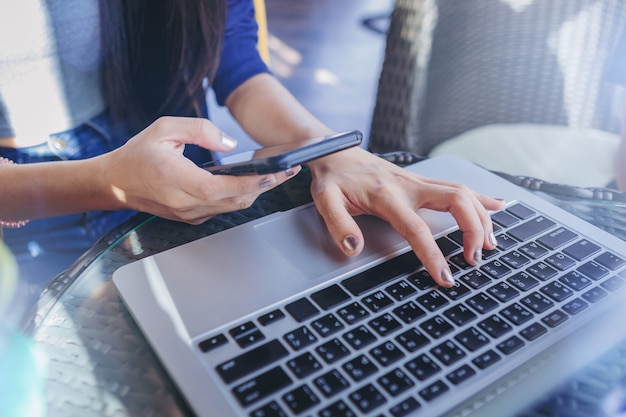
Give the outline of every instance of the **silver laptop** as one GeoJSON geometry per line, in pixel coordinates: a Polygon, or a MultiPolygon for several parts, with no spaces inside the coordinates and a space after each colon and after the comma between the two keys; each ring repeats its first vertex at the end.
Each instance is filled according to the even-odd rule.
{"type": "Polygon", "coordinates": [[[367,240],[364,252],[356,258],[345,257],[335,246],[314,206],[307,205],[256,220],[121,267],[112,278],[132,315],[186,399],[198,416],[430,416],[450,415],[503,416],[516,414],[577,370],[626,337],[626,243],[489,172],[461,159],[444,155],[407,167],[410,171],[430,177],[464,183],[480,192],[507,200],[506,208],[492,214],[500,247],[485,252],[482,264],[472,268],[463,261],[460,232],[450,214],[420,210],[450,264],[458,285],[451,289],[438,288],[405,242],[386,222],[365,215],[357,218],[367,240]]]}

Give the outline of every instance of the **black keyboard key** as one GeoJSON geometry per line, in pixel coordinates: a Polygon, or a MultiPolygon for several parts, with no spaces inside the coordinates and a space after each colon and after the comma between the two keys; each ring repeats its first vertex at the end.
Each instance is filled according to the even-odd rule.
{"type": "Polygon", "coordinates": [[[420,324],[421,328],[432,337],[436,339],[441,337],[454,330],[453,326],[449,323],[441,316],[435,316],[420,324]]]}
{"type": "Polygon", "coordinates": [[[594,259],[597,263],[607,268],[612,271],[614,271],[623,266],[626,262],[623,258],[609,252],[605,252],[600,255],[594,259]]]}
{"type": "Polygon", "coordinates": [[[463,232],[459,229],[456,230],[448,234],[447,237],[455,242],[460,246],[463,246],[463,232]]]}
{"type": "Polygon", "coordinates": [[[554,281],[544,286],[540,290],[543,294],[549,297],[553,300],[559,302],[563,301],[570,297],[574,294],[571,289],[562,284],[558,281],[554,281]]]}
{"type": "Polygon", "coordinates": [[[408,280],[420,290],[424,290],[438,286],[432,277],[426,270],[423,269],[409,276],[408,280]]]}
{"type": "Polygon", "coordinates": [[[539,323],[533,323],[521,331],[520,334],[523,337],[528,341],[533,341],[535,340],[547,332],[547,330],[544,326],[539,323]]]}
{"type": "Polygon", "coordinates": [[[393,300],[380,290],[370,295],[363,297],[361,300],[362,303],[373,312],[377,312],[393,304],[393,300]]]}
{"type": "Polygon", "coordinates": [[[512,327],[501,318],[494,315],[478,323],[478,326],[484,331],[494,338],[498,338],[508,332],[512,330],[512,327]]]}
{"type": "Polygon", "coordinates": [[[579,291],[587,287],[592,284],[592,281],[588,278],[580,273],[576,271],[571,271],[559,278],[560,282],[566,285],[574,290],[579,291]]]}
{"type": "Polygon", "coordinates": [[[453,371],[446,376],[448,380],[454,384],[454,385],[458,385],[463,382],[467,380],[473,376],[476,375],[476,371],[468,365],[466,364],[458,368],[453,371]]]}
{"type": "Polygon", "coordinates": [[[349,343],[352,348],[357,350],[363,347],[368,345],[376,340],[376,336],[371,333],[368,329],[363,326],[359,326],[359,327],[348,332],[343,335],[344,340],[349,343]]]}
{"type": "Polygon", "coordinates": [[[433,290],[417,298],[417,302],[422,306],[428,311],[433,312],[444,306],[450,302],[436,290],[433,290]]]}
{"type": "Polygon", "coordinates": [[[261,316],[258,318],[258,322],[263,326],[267,326],[271,324],[284,318],[285,318],[285,314],[280,310],[275,310],[261,316]]]}
{"type": "Polygon", "coordinates": [[[534,316],[530,311],[520,305],[520,304],[515,303],[506,307],[500,311],[501,315],[513,324],[517,325],[521,325],[532,319],[534,316]]]}
{"type": "Polygon", "coordinates": [[[499,361],[501,358],[497,353],[492,350],[488,350],[472,360],[472,363],[480,369],[485,369],[499,361]]]}
{"type": "Polygon", "coordinates": [[[381,336],[386,336],[391,333],[401,328],[401,323],[396,320],[392,315],[387,313],[377,317],[368,322],[368,325],[377,333],[381,336]]]}
{"type": "Polygon", "coordinates": [[[350,325],[362,320],[369,316],[370,314],[365,308],[355,301],[354,303],[345,306],[337,310],[337,315],[350,325]]]}
{"type": "Polygon", "coordinates": [[[529,218],[533,217],[536,213],[535,211],[520,203],[517,203],[506,209],[506,211],[510,213],[523,220],[529,219],[529,218]]]}
{"type": "Polygon", "coordinates": [[[389,411],[393,417],[405,417],[411,414],[422,406],[420,404],[414,397],[409,397],[398,404],[392,407],[389,411]]]}
{"type": "Polygon", "coordinates": [[[386,402],[385,396],[377,389],[371,384],[368,384],[363,387],[352,393],[349,396],[350,399],[359,410],[363,413],[368,413],[386,402]]]}
{"type": "Polygon", "coordinates": [[[582,297],[587,301],[591,303],[595,303],[603,298],[608,294],[605,290],[600,287],[595,287],[582,294],[582,297]]]}
{"type": "Polygon", "coordinates": [[[535,277],[542,281],[546,281],[558,275],[558,273],[555,269],[543,262],[539,262],[527,268],[526,271],[535,277]]]}
{"type": "Polygon", "coordinates": [[[592,255],[600,250],[599,246],[585,239],[582,239],[569,246],[563,250],[564,253],[579,261],[586,259],[592,255]]]}
{"type": "Polygon", "coordinates": [[[500,257],[500,261],[503,261],[505,264],[514,269],[518,269],[530,263],[530,260],[519,252],[517,251],[513,251],[506,253],[500,257]]]}
{"type": "Polygon", "coordinates": [[[570,315],[575,315],[586,309],[589,305],[584,301],[579,298],[577,298],[563,305],[562,308],[564,311],[570,315]]]}
{"type": "Polygon", "coordinates": [[[443,253],[444,257],[446,257],[450,255],[459,249],[460,246],[451,240],[445,237],[441,237],[441,238],[436,239],[436,242],[442,253],[443,253]]]}
{"type": "Polygon", "coordinates": [[[505,211],[501,211],[499,212],[493,213],[491,217],[494,222],[505,228],[507,228],[515,224],[519,223],[520,219],[510,214],[505,211]]]}
{"type": "Polygon", "coordinates": [[[466,348],[471,351],[475,351],[479,349],[489,343],[489,339],[483,334],[476,329],[472,327],[470,327],[454,337],[460,343],[466,348]]]}
{"type": "Polygon", "coordinates": [[[279,366],[244,382],[233,388],[232,392],[241,405],[245,407],[262,400],[268,397],[274,393],[290,385],[292,381],[286,373],[279,366]]]}
{"type": "Polygon", "coordinates": [[[323,337],[327,337],[341,330],[345,327],[333,314],[329,314],[325,316],[312,322],[311,321],[311,326],[319,335],[323,337]]]}
{"type": "Polygon", "coordinates": [[[328,310],[342,303],[350,298],[350,297],[342,288],[335,284],[329,287],[316,292],[311,294],[311,298],[324,310],[328,310]]]}
{"type": "Polygon", "coordinates": [[[332,370],[319,376],[313,380],[313,383],[322,394],[327,398],[329,398],[335,395],[349,387],[349,382],[336,370],[332,370]]]}
{"type": "Polygon", "coordinates": [[[395,397],[401,394],[415,385],[409,376],[405,374],[406,373],[399,368],[397,368],[385,374],[377,379],[378,384],[391,396],[395,397]]]}
{"type": "Polygon", "coordinates": [[[430,351],[437,359],[445,365],[448,366],[456,362],[466,356],[465,352],[460,348],[453,342],[453,341],[449,340],[436,346],[430,351]]]}
{"type": "Polygon", "coordinates": [[[392,280],[401,275],[407,274],[417,270],[421,265],[421,263],[413,252],[409,252],[392,259],[361,273],[342,281],[343,286],[347,288],[353,295],[358,296],[363,294],[371,290],[392,280]]]}
{"type": "Polygon", "coordinates": [[[415,288],[411,286],[407,281],[401,280],[401,281],[393,284],[385,288],[385,291],[398,301],[401,301],[412,295],[416,293],[415,288]]]}
{"type": "Polygon", "coordinates": [[[306,298],[302,298],[284,306],[286,311],[298,322],[303,322],[312,317],[319,314],[319,310],[306,298]]]}
{"type": "Polygon", "coordinates": [[[444,314],[448,319],[458,326],[462,326],[471,321],[476,319],[477,315],[463,304],[459,304],[445,311],[444,314]]]}
{"type": "Polygon", "coordinates": [[[412,328],[395,337],[395,340],[405,349],[410,352],[413,352],[422,347],[430,343],[430,340],[416,328],[412,328]]]}
{"type": "Polygon", "coordinates": [[[255,348],[221,364],[215,368],[218,373],[226,383],[230,383],[253,372],[277,361],[287,356],[289,351],[277,340],[273,340],[255,348]]]}
{"type": "Polygon", "coordinates": [[[531,276],[525,272],[519,272],[507,279],[507,283],[508,282],[520,290],[527,291],[539,285],[539,281],[531,276]]]}
{"type": "Polygon", "coordinates": [[[608,269],[607,269],[594,261],[589,261],[577,268],[577,271],[592,279],[596,281],[608,275],[609,273],[608,269]]]}
{"type": "Polygon", "coordinates": [[[501,302],[507,302],[511,300],[519,295],[519,291],[517,290],[506,282],[500,282],[488,288],[487,292],[494,298],[501,302]]]}
{"type": "Polygon", "coordinates": [[[322,365],[320,363],[312,354],[307,352],[292,359],[287,362],[287,366],[290,370],[297,378],[302,379],[322,369],[322,365]]]}
{"type": "Polygon", "coordinates": [[[554,302],[550,300],[538,292],[534,292],[520,300],[521,304],[529,308],[536,313],[542,313],[548,310],[554,306],[554,302]]]}
{"type": "Polygon", "coordinates": [[[456,281],[452,287],[448,288],[440,288],[439,291],[450,299],[455,301],[460,299],[467,295],[471,292],[467,287],[460,283],[461,282],[456,281]]]}
{"type": "Polygon", "coordinates": [[[373,348],[369,351],[370,355],[382,366],[387,366],[395,362],[405,356],[403,352],[391,341],[388,341],[373,348]]]}
{"type": "Polygon", "coordinates": [[[326,407],[319,411],[319,417],[355,417],[356,415],[344,401],[340,400],[326,407]]]}
{"type": "Polygon", "coordinates": [[[577,263],[573,259],[561,253],[556,253],[545,258],[545,262],[559,270],[564,271],[569,269],[577,263]]]}
{"type": "Polygon", "coordinates": [[[534,241],[532,241],[520,247],[519,250],[520,252],[533,259],[538,259],[548,253],[548,250],[534,241]]]}
{"type": "Polygon", "coordinates": [[[558,228],[538,238],[537,241],[542,245],[550,249],[554,250],[570,242],[578,237],[578,235],[570,230],[563,227],[558,227],[558,228]]]}
{"type": "Polygon", "coordinates": [[[497,241],[498,243],[497,247],[499,250],[506,251],[512,248],[518,244],[518,242],[517,241],[506,234],[501,234],[496,236],[497,241]]]}
{"type": "Polygon", "coordinates": [[[512,229],[508,230],[508,234],[515,238],[515,239],[519,241],[524,242],[530,239],[551,228],[555,225],[555,222],[543,216],[538,216],[518,226],[513,227],[512,229]]]}
{"type": "Polygon", "coordinates": [[[414,301],[410,301],[393,310],[393,313],[400,318],[403,322],[407,323],[411,323],[418,319],[426,314],[414,301]]]}
{"type": "Polygon", "coordinates": [[[378,370],[377,366],[365,355],[361,355],[356,358],[348,361],[342,366],[345,372],[356,382],[358,382],[366,378],[374,373],[378,370]]]}
{"type": "Polygon", "coordinates": [[[548,326],[552,328],[556,327],[566,321],[569,317],[563,312],[559,310],[555,310],[542,319],[542,322],[548,326]]]}
{"type": "Polygon", "coordinates": [[[526,344],[520,339],[516,336],[512,336],[497,345],[498,350],[507,355],[509,355],[518,350],[526,344]]]}
{"type": "Polygon", "coordinates": [[[472,265],[467,262],[462,252],[459,253],[454,255],[449,258],[449,261],[456,266],[462,270],[466,270],[472,268],[472,265]]]}
{"type": "Polygon", "coordinates": [[[474,270],[460,277],[461,282],[462,281],[470,287],[474,289],[478,289],[488,284],[492,281],[491,278],[484,273],[479,270],[474,270]]]}
{"type": "Polygon", "coordinates": [[[273,401],[264,406],[257,409],[251,412],[250,417],[289,417],[286,413],[277,402],[273,401]]]}
{"type": "Polygon", "coordinates": [[[308,385],[303,385],[285,394],[282,398],[292,412],[296,414],[300,414],[316,405],[320,402],[319,398],[315,394],[308,385]]]}
{"type": "Polygon", "coordinates": [[[230,330],[229,333],[240,347],[245,348],[265,339],[265,337],[261,331],[257,328],[255,324],[250,321],[238,326],[230,330]]]}
{"type": "Polygon", "coordinates": [[[601,285],[604,289],[611,292],[615,291],[620,288],[624,285],[625,281],[617,276],[613,276],[604,281],[601,285]]]}
{"type": "Polygon", "coordinates": [[[480,269],[486,273],[490,276],[495,279],[499,279],[511,273],[511,269],[502,262],[498,260],[494,260],[487,263],[483,265],[480,269]]]}
{"type": "Polygon", "coordinates": [[[349,355],[351,353],[346,346],[338,339],[335,338],[315,348],[315,350],[317,353],[326,363],[331,364],[349,355]]]}
{"type": "Polygon", "coordinates": [[[425,400],[430,402],[450,389],[448,387],[443,381],[438,380],[433,383],[425,388],[419,391],[419,395],[425,400]]]}
{"type": "Polygon", "coordinates": [[[228,340],[224,334],[218,334],[202,341],[198,343],[198,346],[202,352],[206,353],[213,350],[220,346],[227,344],[228,340]]]}
{"type": "Polygon", "coordinates": [[[284,338],[292,348],[297,351],[302,349],[316,342],[317,338],[308,328],[303,326],[292,331],[284,335],[284,338]]]}
{"type": "Polygon", "coordinates": [[[493,310],[499,306],[498,302],[485,293],[480,293],[466,300],[466,304],[479,314],[485,314],[493,310]]]}
{"type": "Polygon", "coordinates": [[[419,380],[422,381],[426,379],[440,371],[441,369],[435,362],[435,361],[428,356],[423,354],[415,358],[410,360],[404,365],[407,370],[415,377],[419,380]]]}

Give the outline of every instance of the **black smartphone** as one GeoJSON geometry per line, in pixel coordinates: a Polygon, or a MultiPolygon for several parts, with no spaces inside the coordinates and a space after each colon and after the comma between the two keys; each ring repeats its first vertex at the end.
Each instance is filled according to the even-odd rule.
{"type": "Polygon", "coordinates": [[[362,140],[362,133],[356,130],[310,139],[267,147],[222,157],[219,161],[212,161],[200,166],[214,174],[231,175],[241,175],[264,174],[279,172],[305,163],[318,158],[361,144],[362,140]]]}

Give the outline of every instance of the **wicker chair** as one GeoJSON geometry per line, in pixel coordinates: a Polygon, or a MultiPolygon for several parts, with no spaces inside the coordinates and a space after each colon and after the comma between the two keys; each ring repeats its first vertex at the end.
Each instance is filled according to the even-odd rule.
{"type": "Polygon", "coordinates": [[[594,129],[614,133],[619,131],[619,111],[622,89],[604,79],[605,64],[626,23],[626,0],[396,0],[387,36],[387,42],[369,138],[369,149],[377,153],[401,150],[427,155],[438,144],[472,129],[487,125],[532,123],[594,129]]]}

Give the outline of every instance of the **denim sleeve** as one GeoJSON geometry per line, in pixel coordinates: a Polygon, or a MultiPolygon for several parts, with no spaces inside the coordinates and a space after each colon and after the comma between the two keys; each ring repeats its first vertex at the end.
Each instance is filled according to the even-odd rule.
{"type": "Polygon", "coordinates": [[[258,27],[255,15],[253,0],[228,0],[227,19],[225,33],[219,66],[212,86],[218,103],[223,106],[228,96],[239,86],[248,79],[260,73],[266,73],[270,71],[260,56],[257,48],[258,34],[258,27]]]}
{"type": "Polygon", "coordinates": [[[609,60],[609,65],[607,69],[607,79],[612,82],[626,86],[626,28],[625,28],[620,39],[609,60]]]}

